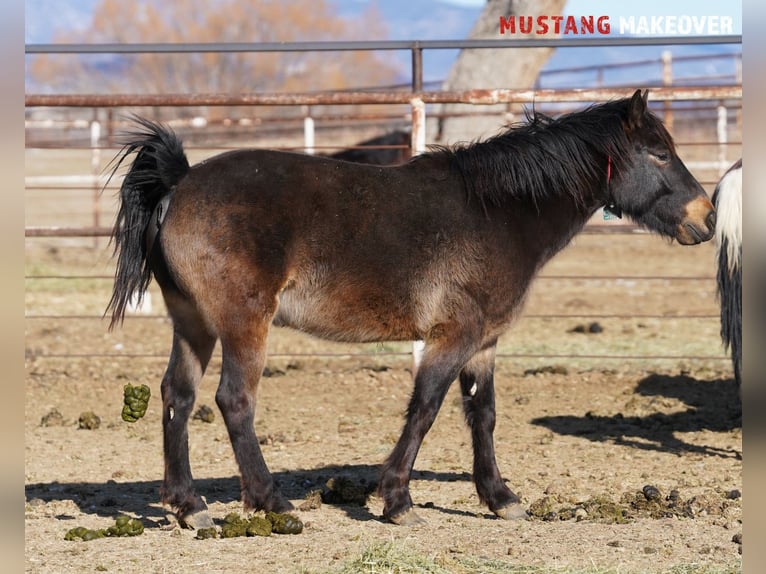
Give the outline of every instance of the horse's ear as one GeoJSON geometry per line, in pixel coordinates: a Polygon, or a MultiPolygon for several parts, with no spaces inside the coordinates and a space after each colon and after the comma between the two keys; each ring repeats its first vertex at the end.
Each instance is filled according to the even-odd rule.
{"type": "Polygon", "coordinates": [[[648,90],[642,92],[640,89],[635,91],[635,92],[631,98],[628,111],[628,127],[635,129],[641,127],[643,121],[643,117],[647,110],[648,90]]]}

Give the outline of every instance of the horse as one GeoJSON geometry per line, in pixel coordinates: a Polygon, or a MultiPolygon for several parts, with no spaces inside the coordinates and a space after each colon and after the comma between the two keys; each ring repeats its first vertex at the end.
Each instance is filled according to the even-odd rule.
{"type": "Polygon", "coordinates": [[[717,212],[715,234],[717,269],[716,279],[717,295],[720,305],[720,335],[725,348],[730,351],[736,384],[741,387],[742,345],[742,160],[738,159],[724,174],[716,186],[712,199],[717,212]]]}
{"type": "Polygon", "coordinates": [[[516,519],[528,516],[520,498],[505,484],[497,465],[493,440],[495,421],[494,373],[496,342],[519,315],[528,289],[538,270],[568,243],[601,207],[625,215],[645,228],[685,246],[711,240],[716,212],[706,193],[679,158],[672,137],[647,104],[648,92],[637,91],[630,97],[589,105],[584,110],[554,118],[532,110],[526,119],[491,138],[449,147],[435,147],[400,165],[385,167],[275,150],[229,150],[190,167],[179,137],[169,128],[138,116],[115,159],[112,176],[128,158],[133,158],[119,189],[119,207],[112,235],[116,265],[113,290],[105,314],[111,313],[110,329],[121,323],[130,298],[144,293],[152,277],[158,282],[172,322],[172,350],[161,382],[164,472],[160,495],[186,528],[199,528],[213,525],[203,498],[196,492],[190,467],[187,424],[199,385],[217,340],[221,341],[222,368],[215,399],[224,419],[240,474],[244,509],[286,512],[294,507],[278,489],[262,455],[254,426],[254,411],[271,325],[290,327],[320,337],[341,342],[425,341],[400,437],[381,468],[378,485],[385,520],[409,526],[423,521],[414,511],[409,484],[414,461],[452,383],[458,379],[473,448],[473,481],[480,500],[499,518],[516,519]]]}
{"type": "Polygon", "coordinates": [[[379,165],[392,165],[406,162],[411,156],[410,146],[411,142],[411,134],[404,130],[394,130],[379,136],[373,137],[358,143],[352,148],[344,149],[327,156],[332,158],[360,163],[365,163],[379,165]]]}

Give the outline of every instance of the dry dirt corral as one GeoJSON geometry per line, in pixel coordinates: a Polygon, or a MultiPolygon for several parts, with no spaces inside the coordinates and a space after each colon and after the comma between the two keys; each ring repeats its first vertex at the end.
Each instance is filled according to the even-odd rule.
{"type": "MultiPolygon", "coordinates": [[[[499,465],[509,483],[536,515],[525,521],[502,522],[479,504],[470,480],[471,448],[456,389],[452,390],[416,461],[411,493],[426,524],[408,529],[381,522],[381,501],[371,496],[364,504],[324,502],[318,509],[296,511],[306,526],[300,535],[198,540],[193,531],[173,529],[157,496],[163,472],[159,388],[170,338],[169,324],[162,318],[129,318],[123,329],[110,334],[102,320],[55,320],[50,314],[98,314],[108,300],[109,281],[27,280],[25,447],[27,572],[478,572],[738,572],[741,564],[741,406],[718,338],[713,280],[619,279],[620,275],[712,276],[712,245],[684,249],[650,236],[583,235],[545,270],[546,275],[604,274],[601,279],[540,279],[535,285],[523,319],[501,343],[501,354],[543,355],[539,358],[500,356],[496,374],[498,418],[496,436],[499,465]],[[65,542],[64,536],[72,527],[107,528],[121,512],[142,519],[146,531],[137,537],[65,542]],[[120,419],[124,383],[147,384],[153,393],[146,416],[132,425],[120,419]],[[590,325],[592,317],[536,318],[541,314],[597,314],[601,332],[571,332],[579,324],[590,325]],[[78,429],[78,417],[90,410],[102,419],[98,429],[78,429]],[[158,358],[71,356],[89,353],[160,353],[158,358]],[[660,500],[652,507],[640,491],[648,484],[659,489],[660,500]],[[645,359],[596,359],[596,355],[647,355],[645,359]],[[62,418],[46,418],[55,408],[62,418]],[[575,353],[583,358],[555,357],[575,353]]],[[[288,331],[274,332],[269,376],[262,380],[256,424],[265,457],[285,493],[298,504],[312,490],[325,489],[329,479],[345,478],[363,489],[375,483],[377,469],[398,436],[411,386],[408,357],[390,352],[407,350],[407,345],[365,346],[368,355],[354,357],[293,355],[287,353],[346,352],[348,347],[321,343],[288,331]]],[[[228,512],[242,512],[236,468],[227,435],[213,399],[220,361],[213,359],[196,404],[213,406],[215,420],[190,422],[191,463],[200,489],[219,524],[228,512]]],[[[108,273],[107,257],[86,248],[53,247],[43,241],[27,241],[27,274],[108,273]]]]}

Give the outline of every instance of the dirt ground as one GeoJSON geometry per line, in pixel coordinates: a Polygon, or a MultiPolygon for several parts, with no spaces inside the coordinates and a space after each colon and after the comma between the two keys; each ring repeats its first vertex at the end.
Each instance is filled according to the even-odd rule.
{"type": "MultiPolygon", "coordinates": [[[[379,468],[398,436],[412,385],[407,345],[346,346],[325,344],[289,331],[274,331],[267,374],[260,386],[256,428],[266,460],[285,494],[299,506],[310,492],[323,489],[326,498],[319,508],[295,511],[305,525],[302,534],[199,540],[193,531],[175,528],[158,496],[163,469],[159,388],[171,332],[155,292],[153,316],[126,319],[125,328],[108,334],[105,322],[95,318],[60,320],[50,315],[99,315],[108,299],[109,280],[27,280],[25,447],[25,559],[27,572],[334,572],[346,567],[371,547],[386,543],[429,558],[453,571],[544,571],[629,572],[737,572],[741,567],[742,497],[741,406],[729,364],[718,340],[711,245],[683,248],[647,235],[583,235],[548,267],[532,289],[525,317],[501,342],[496,374],[498,420],[495,434],[500,470],[533,513],[528,520],[505,522],[493,517],[478,501],[471,480],[471,446],[456,387],[452,389],[417,459],[411,487],[418,513],[428,522],[408,529],[381,521],[382,502],[373,496],[361,501],[333,501],[328,481],[343,479],[363,492],[374,486],[379,468]],[[146,528],[141,536],[77,542],[63,539],[71,527],[108,528],[121,513],[141,520],[146,528]],[[153,393],[145,417],[132,424],[120,420],[124,384],[147,384],[153,393]],[[101,418],[98,429],[78,429],[78,418],[89,410],[101,418]],[[653,505],[642,492],[648,484],[660,491],[653,505]],[[588,332],[595,321],[602,330],[588,332]]],[[[229,512],[242,512],[236,466],[214,395],[221,362],[214,357],[196,403],[213,407],[214,420],[190,422],[191,461],[198,487],[219,526],[229,512]]],[[[92,250],[39,240],[27,242],[27,275],[109,273],[107,258],[92,250]]]]}

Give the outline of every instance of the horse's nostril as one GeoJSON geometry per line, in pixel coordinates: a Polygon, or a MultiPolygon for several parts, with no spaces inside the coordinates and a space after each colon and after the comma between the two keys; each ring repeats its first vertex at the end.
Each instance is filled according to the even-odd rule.
{"type": "Polygon", "coordinates": [[[714,230],[716,222],[716,213],[715,211],[711,211],[706,219],[707,227],[708,225],[709,230],[714,230]]]}

